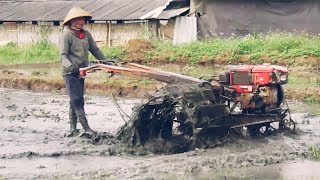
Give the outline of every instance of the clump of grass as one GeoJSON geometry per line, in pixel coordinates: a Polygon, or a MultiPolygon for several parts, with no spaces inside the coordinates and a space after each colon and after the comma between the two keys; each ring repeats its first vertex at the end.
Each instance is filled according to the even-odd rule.
{"type": "Polygon", "coordinates": [[[310,155],[317,159],[320,159],[320,147],[316,146],[311,146],[310,148],[309,146],[308,152],[310,155]]]}
{"type": "Polygon", "coordinates": [[[26,48],[26,50],[23,56],[30,61],[43,62],[57,62],[59,59],[59,51],[57,47],[53,44],[45,40],[43,40],[33,44],[28,48],[26,48]]]}
{"type": "Polygon", "coordinates": [[[103,53],[106,57],[106,58],[111,59],[123,59],[123,58],[125,55],[125,48],[122,46],[111,46],[113,47],[106,46],[102,46],[104,47],[100,48],[103,53]]]}
{"type": "Polygon", "coordinates": [[[320,86],[320,78],[319,74],[316,78],[316,85],[319,86],[320,86]]]}
{"type": "Polygon", "coordinates": [[[215,39],[215,41],[199,41],[188,44],[182,45],[174,45],[170,42],[166,42],[158,41],[154,43],[154,45],[155,49],[149,52],[147,57],[150,58],[157,57],[161,57],[170,61],[175,61],[179,59],[185,59],[189,60],[190,63],[194,63],[199,61],[203,59],[205,57],[210,59],[211,58],[218,55],[220,53],[227,51],[226,44],[224,44],[222,39],[215,39]]]}
{"type": "Polygon", "coordinates": [[[316,74],[312,71],[313,72],[301,71],[296,70],[291,73],[290,72],[288,84],[287,86],[295,88],[319,88],[320,84],[320,76],[316,74]]]}
{"type": "Polygon", "coordinates": [[[305,96],[304,101],[311,104],[315,104],[320,102],[318,98],[313,95],[310,95],[306,97],[305,96]]]}
{"type": "MultiPolygon", "coordinates": [[[[125,48],[122,46],[111,46],[113,47],[108,46],[104,46],[100,48],[100,49],[105,56],[108,60],[122,60],[125,55],[125,48]]],[[[95,60],[95,58],[90,52],[89,59],[90,60],[95,60]]]]}
{"type": "Polygon", "coordinates": [[[11,64],[10,62],[16,61],[16,60],[20,58],[21,54],[21,52],[19,52],[19,47],[14,43],[8,43],[0,48],[0,60],[1,64],[11,64]]]}
{"type": "Polygon", "coordinates": [[[0,47],[0,64],[20,64],[41,63],[45,63],[58,62],[59,60],[59,55],[58,48],[53,44],[45,40],[43,40],[34,44],[28,45],[24,45],[18,46],[17,44],[13,43],[9,43],[5,45],[0,47]]]}

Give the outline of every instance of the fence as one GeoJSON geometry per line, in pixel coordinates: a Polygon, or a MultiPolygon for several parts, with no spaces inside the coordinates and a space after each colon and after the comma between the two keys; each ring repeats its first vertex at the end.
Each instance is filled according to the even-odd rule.
{"type": "MultiPolygon", "coordinates": [[[[156,35],[161,38],[172,39],[174,26],[172,26],[172,23],[168,23],[165,25],[159,25],[159,21],[150,21],[148,22],[142,22],[120,23],[107,22],[103,23],[96,23],[86,24],[85,28],[91,32],[94,38],[99,45],[118,45],[125,44],[128,40],[143,37],[148,38],[152,35],[156,35]]],[[[59,37],[62,32],[62,26],[55,26],[50,22],[45,23],[40,23],[36,25],[29,23],[6,23],[0,25],[0,38],[2,42],[15,42],[19,44],[24,44],[33,43],[38,41],[42,39],[46,39],[55,44],[58,44],[59,37]]]]}

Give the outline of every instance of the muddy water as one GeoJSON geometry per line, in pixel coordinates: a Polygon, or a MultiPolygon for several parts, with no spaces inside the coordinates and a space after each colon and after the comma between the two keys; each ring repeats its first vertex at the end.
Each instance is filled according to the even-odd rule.
{"type": "MultiPolygon", "coordinates": [[[[296,103],[292,104],[294,110],[293,119],[297,121],[299,130],[295,133],[284,132],[266,137],[230,139],[230,143],[226,143],[212,149],[198,149],[184,153],[172,155],[131,155],[136,153],[115,140],[112,136],[116,134],[118,127],[123,126],[124,122],[111,98],[90,96],[86,98],[86,110],[90,124],[96,131],[109,133],[109,138],[99,145],[94,144],[89,140],[79,137],[68,138],[63,136],[69,129],[68,118],[68,97],[56,94],[36,93],[6,89],[0,89],[0,179],[30,179],[34,178],[41,179],[55,178],[60,179],[178,179],[277,179],[320,179],[319,169],[320,163],[309,159],[306,151],[309,146],[320,144],[320,117],[315,115],[317,111],[309,113],[306,105],[296,103]],[[306,108],[302,111],[300,107],[306,108]]],[[[127,114],[131,114],[133,106],[142,102],[137,99],[118,99],[119,105],[127,114]]]]}

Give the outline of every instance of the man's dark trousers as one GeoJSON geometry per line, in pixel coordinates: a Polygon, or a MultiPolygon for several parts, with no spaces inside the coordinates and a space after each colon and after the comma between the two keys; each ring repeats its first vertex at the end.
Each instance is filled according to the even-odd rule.
{"type": "Polygon", "coordinates": [[[65,84],[70,100],[69,116],[70,120],[70,131],[72,132],[76,130],[77,120],[78,119],[85,131],[86,132],[90,132],[91,128],[89,127],[87,119],[85,115],[84,106],[84,80],[83,78],[79,78],[79,75],[75,74],[68,74],[63,76],[64,78],[65,84]]]}

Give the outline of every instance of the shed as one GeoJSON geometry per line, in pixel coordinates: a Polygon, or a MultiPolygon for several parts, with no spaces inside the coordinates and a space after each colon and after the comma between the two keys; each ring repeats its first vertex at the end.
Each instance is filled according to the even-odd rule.
{"type": "Polygon", "coordinates": [[[69,10],[74,6],[78,6],[91,13],[94,18],[85,26],[93,35],[96,40],[101,44],[114,45],[126,43],[128,40],[141,37],[152,38],[158,38],[172,40],[174,36],[175,17],[188,14],[189,10],[189,1],[173,0],[6,0],[0,2],[0,37],[2,41],[13,41],[20,44],[36,42],[40,39],[47,39],[54,43],[58,43],[58,37],[63,29],[61,23],[69,10]]]}
{"type": "Polygon", "coordinates": [[[191,5],[190,13],[193,13],[197,17],[198,37],[203,38],[209,38],[213,36],[222,36],[226,37],[233,36],[244,36],[248,34],[255,33],[284,32],[305,32],[319,34],[320,32],[320,26],[318,18],[320,17],[320,1],[316,0],[222,0],[192,0],[191,5]]]}

